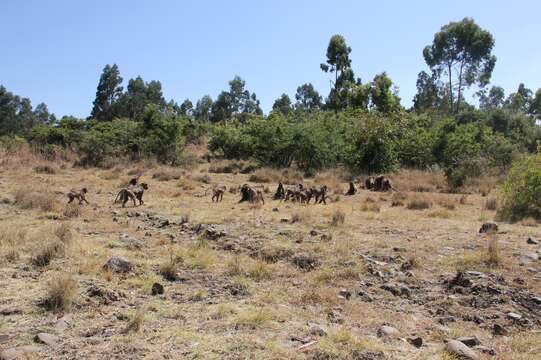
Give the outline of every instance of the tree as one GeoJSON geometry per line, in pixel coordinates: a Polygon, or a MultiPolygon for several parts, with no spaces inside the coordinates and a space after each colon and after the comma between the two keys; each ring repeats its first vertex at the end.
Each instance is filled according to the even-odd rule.
{"type": "Polygon", "coordinates": [[[33,112],[35,119],[38,124],[49,124],[51,123],[52,115],[49,113],[48,108],[46,104],[42,102],[38,104],[35,108],[33,112]]]}
{"type": "Polygon", "coordinates": [[[167,106],[162,91],[161,83],[154,80],[146,83],[141,76],[138,76],[134,79],[130,79],[128,83],[127,89],[112,106],[114,116],[119,117],[126,117],[135,120],[141,120],[145,112],[145,108],[150,104],[156,105],[159,110],[164,110],[167,106]]]}
{"type": "Polygon", "coordinates": [[[201,99],[197,101],[196,106],[194,112],[194,116],[197,120],[207,122],[210,120],[211,112],[213,104],[213,100],[212,99],[209,95],[204,95],[201,99]]]}
{"type": "Polygon", "coordinates": [[[530,108],[530,113],[535,116],[539,119],[541,119],[541,88],[537,90],[537,91],[534,98],[531,103],[530,108]]]}
{"type": "Polygon", "coordinates": [[[327,59],[325,63],[320,64],[320,68],[325,72],[334,73],[334,84],[331,80],[332,88],[327,101],[328,107],[336,110],[344,108],[344,93],[347,89],[348,85],[354,82],[354,74],[351,68],[351,62],[349,55],[351,52],[351,48],[347,45],[344,37],[340,35],[333,35],[330,39],[326,54],[327,59]]]}
{"type": "Polygon", "coordinates": [[[520,83],[518,88],[516,92],[509,95],[505,102],[505,106],[510,109],[514,111],[520,111],[526,113],[528,113],[530,109],[530,105],[533,100],[532,96],[533,92],[529,89],[525,87],[524,83],[520,83]]]}
{"type": "Polygon", "coordinates": [[[286,115],[290,114],[292,110],[291,101],[288,95],[287,94],[283,94],[279,97],[281,98],[276,99],[273,105],[273,110],[274,112],[278,112],[284,115],[286,115]]]}
{"type": "Polygon", "coordinates": [[[436,74],[434,73],[430,75],[424,71],[422,71],[418,74],[417,83],[416,81],[417,92],[413,100],[413,106],[416,111],[420,112],[431,109],[435,109],[439,108],[440,104],[440,88],[436,74]]]}
{"type": "Polygon", "coordinates": [[[505,98],[505,92],[503,88],[499,86],[492,86],[488,92],[484,89],[478,92],[479,100],[479,107],[483,110],[491,110],[500,108],[503,106],[505,98]]]}
{"type": "Polygon", "coordinates": [[[120,76],[119,70],[116,64],[111,65],[107,64],[104,68],[97,87],[96,96],[93,104],[93,108],[90,116],[100,121],[110,121],[113,117],[113,113],[112,109],[113,105],[121,95],[123,89],[121,85],[123,79],[120,76]]]}
{"type": "Polygon", "coordinates": [[[193,115],[193,104],[189,99],[185,99],[181,105],[180,106],[180,114],[184,116],[188,116],[189,117],[193,115]]]}
{"type": "Polygon", "coordinates": [[[214,122],[222,121],[230,119],[234,117],[242,121],[246,120],[247,115],[251,114],[258,115],[262,115],[262,111],[260,107],[260,103],[255,94],[245,89],[245,81],[238,76],[236,76],[229,83],[230,88],[228,92],[222,91],[212,106],[211,120],[214,122]]]}
{"type": "Polygon", "coordinates": [[[391,79],[387,76],[386,72],[384,72],[375,76],[370,89],[370,95],[373,106],[375,110],[385,113],[387,113],[398,110],[400,107],[400,99],[397,95],[397,90],[393,87],[393,83],[391,79]]]}
{"type": "Polygon", "coordinates": [[[322,98],[317,91],[316,91],[311,83],[307,83],[298,87],[296,92],[295,99],[296,99],[295,108],[304,111],[315,111],[320,109],[322,105],[322,98]]]}
{"type": "Polygon", "coordinates": [[[452,109],[454,102],[453,87],[456,86],[457,90],[455,113],[459,111],[464,88],[476,84],[483,88],[489,82],[497,59],[492,53],[494,42],[492,35],[487,31],[482,29],[470,18],[465,18],[459,22],[452,22],[442,27],[440,32],[436,33],[432,44],[424,48],[423,55],[426,63],[439,77],[446,74],[448,78],[449,100],[452,109]]]}

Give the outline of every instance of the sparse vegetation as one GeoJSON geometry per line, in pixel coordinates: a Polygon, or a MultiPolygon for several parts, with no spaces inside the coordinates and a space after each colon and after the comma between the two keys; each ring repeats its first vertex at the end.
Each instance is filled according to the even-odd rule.
{"type": "Polygon", "coordinates": [[[432,201],[425,197],[417,196],[412,198],[411,198],[406,205],[407,209],[414,210],[424,210],[432,207],[432,201]]]}
{"type": "Polygon", "coordinates": [[[338,209],[334,211],[331,218],[331,224],[332,226],[336,226],[343,225],[345,221],[346,215],[342,210],[338,209]]]}
{"type": "Polygon", "coordinates": [[[43,304],[49,309],[53,311],[69,311],[77,294],[77,282],[70,273],[61,273],[54,275],[47,285],[47,294],[43,304]]]}

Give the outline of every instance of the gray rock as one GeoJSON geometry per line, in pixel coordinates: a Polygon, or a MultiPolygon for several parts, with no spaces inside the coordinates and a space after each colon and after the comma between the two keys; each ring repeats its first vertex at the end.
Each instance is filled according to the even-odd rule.
{"type": "Polygon", "coordinates": [[[509,312],[508,314],[507,312],[507,317],[512,320],[514,321],[518,321],[522,319],[522,316],[519,314],[513,312],[509,312]]]}
{"type": "Polygon", "coordinates": [[[57,336],[46,333],[39,333],[35,336],[34,341],[35,341],[52,347],[57,345],[58,341],[58,337],[57,336]]]}
{"type": "Polygon", "coordinates": [[[119,237],[119,241],[125,245],[130,249],[141,249],[143,246],[143,242],[127,234],[120,234],[119,237]]]}
{"type": "Polygon", "coordinates": [[[127,260],[121,257],[115,256],[113,256],[103,265],[103,269],[119,273],[125,273],[130,272],[133,268],[133,264],[127,260]]]}
{"type": "Polygon", "coordinates": [[[321,325],[313,323],[309,323],[310,327],[310,329],[309,331],[311,335],[318,336],[326,336],[327,334],[327,332],[321,325]]]}
{"type": "Polygon", "coordinates": [[[506,328],[501,325],[496,323],[496,324],[493,325],[493,327],[492,331],[494,335],[501,335],[499,336],[507,335],[508,332],[506,328]]]}
{"type": "Polygon", "coordinates": [[[25,346],[22,346],[11,348],[6,349],[0,352],[0,360],[14,360],[28,358],[34,354],[40,351],[40,347],[29,345],[25,346]]]}
{"type": "Polygon", "coordinates": [[[481,227],[479,231],[479,233],[497,233],[498,231],[498,224],[492,221],[488,221],[490,222],[485,222],[481,227]]]}
{"type": "Polygon", "coordinates": [[[384,290],[391,292],[393,295],[398,296],[404,296],[408,297],[411,295],[411,291],[408,287],[404,285],[400,285],[389,283],[385,283],[380,287],[384,290]]]}
{"type": "Polygon", "coordinates": [[[470,360],[479,360],[479,356],[471,349],[467,346],[461,342],[456,340],[449,340],[446,345],[446,351],[453,355],[457,356],[458,358],[470,360]]]}
{"type": "Polygon", "coordinates": [[[383,325],[378,329],[377,334],[379,337],[398,338],[400,334],[398,330],[395,328],[391,326],[383,325]]]}
{"type": "Polygon", "coordinates": [[[527,254],[523,254],[520,258],[521,262],[528,263],[528,262],[537,261],[539,260],[539,255],[536,253],[525,253],[527,254]]]}
{"type": "Polygon", "coordinates": [[[463,337],[457,338],[456,340],[461,342],[469,347],[473,347],[481,344],[478,338],[474,336],[465,336],[463,337]]]}
{"type": "Polygon", "coordinates": [[[56,323],[55,324],[55,331],[58,333],[63,333],[68,327],[72,319],[72,316],[69,314],[65,314],[62,318],[58,319],[56,323]]]}

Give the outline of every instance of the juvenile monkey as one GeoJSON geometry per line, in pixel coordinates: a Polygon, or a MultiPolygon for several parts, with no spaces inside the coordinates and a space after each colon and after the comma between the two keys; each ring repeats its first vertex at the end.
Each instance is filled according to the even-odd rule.
{"type": "Polygon", "coordinates": [[[122,202],[122,207],[125,207],[125,204],[130,200],[132,200],[134,208],[136,205],[137,207],[136,200],[138,200],[140,205],[144,204],[143,197],[144,191],[148,189],[148,185],[146,183],[142,183],[139,185],[133,186],[126,188],[121,189],[117,195],[115,199],[114,203],[122,202]]]}
{"type": "Polygon", "coordinates": [[[89,203],[86,199],[85,194],[88,192],[86,188],[82,188],[82,189],[78,191],[74,189],[70,190],[67,195],[68,199],[68,203],[72,203],[74,199],[78,199],[79,200],[79,204],[83,204],[83,202],[89,203]]]}
{"type": "Polygon", "coordinates": [[[224,185],[223,187],[217,187],[213,189],[212,203],[213,202],[220,202],[223,200],[223,196],[226,189],[224,185]]]}

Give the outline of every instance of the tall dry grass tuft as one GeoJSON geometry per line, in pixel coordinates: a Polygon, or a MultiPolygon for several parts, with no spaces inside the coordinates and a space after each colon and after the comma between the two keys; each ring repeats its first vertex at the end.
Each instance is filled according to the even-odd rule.
{"type": "Polygon", "coordinates": [[[489,198],[485,201],[484,205],[484,209],[486,210],[493,211],[497,210],[498,204],[498,202],[496,198],[489,198]]]}
{"type": "Polygon", "coordinates": [[[489,233],[491,234],[487,234],[488,243],[487,250],[487,265],[492,266],[497,266],[501,263],[501,259],[499,255],[499,247],[498,243],[497,234],[493,233],[489,233]]]}
{"type": "Polygon", "coordinates": [[[414,210],[423,210],[432,207],[432,202],[429,198],[425,196],[421,196],[417,195],[408,201],[407,205],[407,209],[414,210]]]}
{"type": "Polygon", "coordinates": [[[49,175],[55,174],[59,171],[58,170],[55,166],[48,164],[40,164],[42,165],[37,165],[33,168],[36,173],[47,174],[51,174],[49,175]]]}
{"type": "Polygon", "coordinates": [[[403,169],[398,172],[390,176],[394,188],[400,191],[421,192],[439,192],[446,189],[447,187],[443,172],[435,171],[426,171],[410,169],[403,169]]]}
{"type": "Polygon", "coordinates": [[[55,195],[51,192],[45,189],[31,190],[27,187],[16,190],[14,194],[15,201],[13,203],[23,209],[39,209],[42,211],[54,211],[58,206],[58,204],[55,195]]]}
{"type": "Polygon", "coordinates": [[[169,169],[167,170],[160,170],[153,173],[152,178],[159,181],[163,181],[178,180],[181,178],[181,171],[169,169]]]}
{"type": "Polygon", "coordinates": [[[346,214],[340,209],[338,209],[334,211],[331,218],[331,226],[336,226],[343,225],[345,222],[346,214]]]}
{"type": "Polygon", "coordinates": [[[71,307],[77,292],[77,282],[70,273],[61,273],[56,275],[48,282],[47,295],[44,301],[44,305],[50,310],[55,311],[69,311],[71,307]]]}

